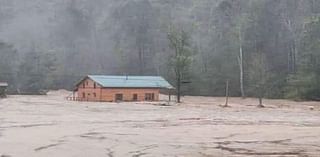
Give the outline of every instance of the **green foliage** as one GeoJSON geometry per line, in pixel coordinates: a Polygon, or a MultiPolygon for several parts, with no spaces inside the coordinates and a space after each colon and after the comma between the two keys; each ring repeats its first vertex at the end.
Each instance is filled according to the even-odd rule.
{"type": "Polygon", "coordinates": [[[179,75],[182,77],[186,75],[187,75],[188,72],[193,59],[192,57],[193,53],[190,41],[190,37],[188,33],[186,31],[182,30],[176,30],[175,28],[171,28],[169,34],[168,32],[168,37],[170,44],[171,49],[175,50],[174,51],[174,53],[171,57],[170,60],[170,64],[174,69],[176,76],[179,75]]]}
{"type": "Polygon", "coordinates": [[[306,100],[320,100],[320,34],[320,16],[309,21],[306,25],[306,30],[304,33],[303,41],[303,46],[301,47],[301,51],[299,63],[299,68],[297,74],[293,76],[289,77],[289,85],[287,89],[287,94],[285,95],[289,98],[301,99],[306,100]]]}
{"type": "Polygon", "coordinates": [[[268,80],[268,69],[266,62],[266,58],[264,54],[263,53],[259,53],[254,56],[253,55],[250,64],[251,64],[250,68],[249,73],[250,82],[258,87],[259,86],[264,86],[267,84],[268,80]]]}
{"type": "Polygon", "coordinates": [[[187,77],[189,73],[190,66],[192,62],[192,57],[193,53],[190,41],[190,37],[188,33],[182,29],[180,30],[175,29],[177,28],[171,27],[169,32],[168,34],[168,38],[170,45],[171,48],[174,52],[169,62],[171,67],[173,67],[175,78],[176,86],[177,88],[178,102],[180,102],[181,90],[181,86],[183,82],[187,77]]]}
{"type": "Polygon", "coordinates": [[[54,73],[56,69],[56,60],[54,54],[47,53],[31,52],[27,54],[26,54],[24,58],[22,63],[20,65],[18,73],[19,87],[19,91],[22,92],[33,93],[37,93],[41,91],[39,90],[49,89],[53,87],[54,77],[54,73]]]}
{"type": "Polygon", "coordinates": [[[3,81],[8,82],[10,85],[10,89],[14,89],[15,87],[16,80],[15,79],[15,73],[17,69],[17,59],[18,55],[16,50],[15,50],[13,46],[6,43],[0,42],[0,82],[3,81]]]}
{"type": "Polygon", "coordinates": [[[76,81],[89,74],[110,74],[161,75],[167,78],[178,87],[177,82],[186,81],[193,82],[180,87],[183,94],[198,95],[221,96],[225,95],[225,82],[230,81],[230,96],[238,96],[245,92],[246,96],[275,98],[312,99],[319,99],[319,71],[320,34],[319,9],[320,1],[312,0],[247,0],[243,1],[237,0],[133,0],[129,1],[109,0],[99,0],[67,1],[51,0],[50,2],[44,1],[40,3],[29,1],[23,4],[30,6],[27,10],[20,8],[21,3],[4,2],[0,15],[0,24],[1,38],[8,43],[0,43],[0,81],[9,81],[11,90],[18,89],[22,91],[38,91],[42,89],[55,89],[64,88],[71,89],[76,81]],[[240,90],[240,84],[244,84],[244,92],[240,90]],[[177,26],[170,29],[168,35],[168,25],[177,26]],[[24,22],[20,19],[26,19],[31,21],[24,22]],[[42,10],[38,8],[48,8],[42,10]]]}
{"type": "Polygon", "coordinates": [[[320,96],[319,92],[320,92],[319,80],[319,76],[312,74],[303,72],[299,72],[298,74],[289,78],[289,82],[288,86],[286,90],[287,91],[285,97],[287,98],[299,100],[319,100],[320,96]]]}

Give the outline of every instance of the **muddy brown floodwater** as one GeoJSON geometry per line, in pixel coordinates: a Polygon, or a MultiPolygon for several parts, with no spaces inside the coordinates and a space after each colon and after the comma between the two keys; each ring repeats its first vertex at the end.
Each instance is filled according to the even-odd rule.
{"type": "Polygon", "coordinates": [[[9,96],[9,98],[0,100],[0,157],[7,157],[252,157],[256,156],[263,157],[320,157],[320,103],[314,102],[294,102],[283,100],[265,100],[266,108],[256,108],[257,100],[249,99],[231,98],[229,108],[218,107],[225,102],[223,98],[203,97],[184,97],[184,104],[169,106],[160,106],[149,103],[105,103],[71,102],[63,99],[69,93],[64,91],[50,92],[48,96],[9,96]]]}

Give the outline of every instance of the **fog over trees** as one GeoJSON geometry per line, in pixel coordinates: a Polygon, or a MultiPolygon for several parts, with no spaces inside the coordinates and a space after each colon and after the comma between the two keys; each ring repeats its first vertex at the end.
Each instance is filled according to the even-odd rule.
{"type": "Polygon", "coordinates": [[[231,96],[247,96],[277,98],[287,98],[320,100],[320,1],[316,0],[0,0],[0,81],[7,81],[10,85],[10,92],[30,92],[45,89],[71,89],[76,81],[89,74],[138,75],[161,75],[176,86],[177,68],[172,63],[180,60],[172,41],[172,27],[177,33],[182,32],[188,39],[188,64],[179,70],[180,82],[190,82],[181,86],[182,94],[197,95],[220,96],[225,95],[225,82],[229,80],[229,92],[231,96]]]}

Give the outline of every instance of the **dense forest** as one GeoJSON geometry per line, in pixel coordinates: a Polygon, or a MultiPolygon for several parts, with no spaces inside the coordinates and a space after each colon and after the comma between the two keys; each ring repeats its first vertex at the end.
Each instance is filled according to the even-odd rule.
{"type": "Polygon", "coordinates": [[[231,96],[282,98],[314,100],[320,100],[320,0],[314,0],[27,0],[0,0],[0,81],[7,81],[10,85],[10,92],[34,92],[45,89],[71,89],[76,81],[89,74],[140,75],[160,75],[166,78],[174,85],[177,79],[176,66],[180,66],[178,73],[180,82],[189,82],[181,85],[182,94],[197,95],[220,96],[225,95],[225,87],[226,81],[230,81],[230,92],[231,96]],[[178,64],[183,59],[183,65],[178,64]]]}

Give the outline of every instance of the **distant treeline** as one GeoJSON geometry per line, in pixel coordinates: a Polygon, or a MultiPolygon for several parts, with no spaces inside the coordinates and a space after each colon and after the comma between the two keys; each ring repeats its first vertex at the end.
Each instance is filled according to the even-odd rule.
{"type": "Polygon", "coordinates": [[[182,47],[181,50],[188,50],[188,65],[179,70],[180,81],[188,83],[181,86],[183,94],[196,95],[221,96],[225,95],[225,86],[227,79],[230,83],[230,96],[256,97],[261,96],[272,98],[285,98],[315,100],[320,100],[320,1],[316,0],[186,0],[69,0],[35,1],[16,0],[0,1],[0,81],[7,81],[10,85],[10,91],[27,92],[37,92],[41,90],[65,88],[70,90],[77,81],[88,74],[139,75],[162,75],[174,85],[178,85],[175,68],[179,63],[171,60],[180,61],[184,57],[175,46],[182,45],[184,40],[177,38],[170,33],[171,28],[176,28],[178,32],[185,32],[184,36],[188,41],[188,49],[182,47]]]}

